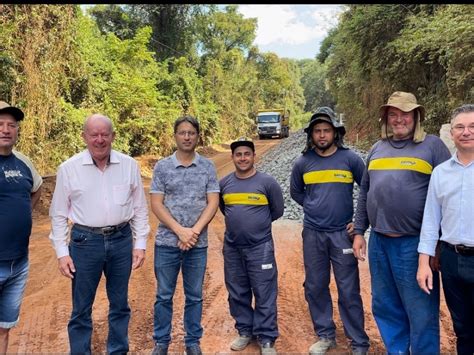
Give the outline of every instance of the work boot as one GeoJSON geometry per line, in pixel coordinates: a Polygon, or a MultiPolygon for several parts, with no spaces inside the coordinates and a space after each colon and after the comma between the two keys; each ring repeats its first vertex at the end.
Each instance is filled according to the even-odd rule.
{"type": "Polygon", "coordinates": [[[156,343],[153,349],[152,354],[153,355],[167,355],[168,353],[168,345],[156,343]]]}
{"type": "Polygon", "coordinates": [[[184,355],[202,355],[202,352],[200,347],[199,344],[197,344],[186,348],[184,355]]]}
{"type": "Polygon", "coordinates": [[[236,351],[240,351],[245,349],[251,341],[252,339],[253,338],[249,335],[239,335],[233,340],[230,346],[230,349],[236,351]]]}
{"type": "Polygon", "coordinates": [[[336,343],[335,339],[320,338],[320,340],[319,340],[310,347],[309,352],[312,355],[324,355],[328,350],[336,347],[336,343]]]}
{"type": "Polygon", "coordinates": [[[276,355],[277,353],[273,342],[266,342],[260,344],[261,355],[276,355]]]}

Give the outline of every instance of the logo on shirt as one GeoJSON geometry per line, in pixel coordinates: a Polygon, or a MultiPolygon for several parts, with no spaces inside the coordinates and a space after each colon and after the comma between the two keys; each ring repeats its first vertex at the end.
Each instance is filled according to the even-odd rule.
{"type": "Polygon", "coordinates": [[[19,177],[23,177],[20,170],[6,170],[5,172],[4,170],[5,177],[6,179],[19,177]]]}
{"type": "Polygon", "coordinates": [[[223,198],[225,205],[268,205],[269,203],[267,198],[264,194],[256,193],[252,193],[231,193],[223,194],[223,198]]]}
{"type": "Polygon", "coordinates": [[[3,170],[3,172],[5,175],[5,180],[9,182],[16,182],[16,183],[20,182],[20,178],[24,177],[23,176],[20,170],[3,170]]]}
{"type": "Polygon", "coordinates": [[[306,185],[312,184],[335,183],[345,183],[352,184],[354,180],[351,172],[347,170],[339,170],[328,169],[330,170],[325,170],[311,171],[303,174],[303,180],[306,185]]]}
{"type": "Polygon", "coordinates": [[[402,170],[413,171],[425,174],[430,175],[433,169],[432,165],[426,161],[422,159],[413,157],[394,157],[390,158],[379,158],[372,160],[369,164],[368,169],[369,171],[378,170],[402,170]]]}

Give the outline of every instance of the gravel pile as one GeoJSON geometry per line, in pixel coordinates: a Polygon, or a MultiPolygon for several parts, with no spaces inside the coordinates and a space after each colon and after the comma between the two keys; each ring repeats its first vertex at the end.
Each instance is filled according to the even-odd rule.
{"type": "MultiPolygon", "coordinates": [[[[259,161],[256,165],[258,170],[271,175],[279,182],[283,192],[285,204],[285,209],[283,219],[303,221],[303,209],[290,197],[290,178],[293,165],[295,161],[300,155],[305,146],[306,140],[306,133],[300,130],[291,134],[288,138],[282,140],[280,144],[266,153],[259,161]]],[[[347,146],[356,152],[365,162],[367,154],[348,145],[347,146]]],[[[359,189],[357,183],[354,186],[354,205],[356,205],[359,189]]]]}

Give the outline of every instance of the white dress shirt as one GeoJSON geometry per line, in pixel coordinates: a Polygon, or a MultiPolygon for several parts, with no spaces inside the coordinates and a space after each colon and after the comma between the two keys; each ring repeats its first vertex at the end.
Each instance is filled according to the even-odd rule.
{"type": "Polygon", "coordinates": [[[57,173],[56,184],[49,213],[52,223],[52,229],[49,237],[55,249],[58,258],[69,254],[67,241],[69,233],[68,224],[68,218],[71,222],[92,227],[99,227],[112,226],[129,221],[135,240],[134,249],[146,249],[146,243],[150,228],[148,218],[148,209],[138,164],[133,158],[113,150],[111,151],[110,162],[102,172],[94,163],[88,149],[75,155],[60,165],[57,173]]]}

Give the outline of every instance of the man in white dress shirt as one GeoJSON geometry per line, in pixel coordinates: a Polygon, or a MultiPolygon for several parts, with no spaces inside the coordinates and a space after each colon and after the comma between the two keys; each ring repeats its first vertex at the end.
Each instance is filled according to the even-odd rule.
{"type": "Polygon", "coordinates": [[[453,111],[451,123],[451,133],[456,149],[452,158],[437,166],[433,171],[429,185],[418,248],[419,260],[417,279],[420,288],[430,295],[433,289],[433,275],[430,265],[430,256],[435,257],[438,246],[440,257],[440,267],[445,298],[450,312],[456,337],[457,354],[474,354],[474,193],[474,104],[464,104],[453,111]]]}
{"type": "Polygon", "coordinates": [[[91,353],[92,317],[92,307],[98,285],[103,272],[106,279],[106,289],[110,305],[109,312],[109,331],[107,343],[107,354],[128,353],[128,326],[131,312],[128,303],[128,286],[131,270],[140,267],[144,261],[147,238],[150,230],[147,205],[138,164],[135,159],[111,149],[115,136],[111,120],[104,115],[94,114],[86,119],[82,136],[88,148],[60,164],[57,174],[56,185],[49,213],[52,221],[52,228],[50,237],[58,258],[59,270],[65,277],[72,279],[72,299],[73,307],[68,329],[70,348],[71,353],[91,353]],[[68,220],[73,223],[68,244],[68,220]]]}

